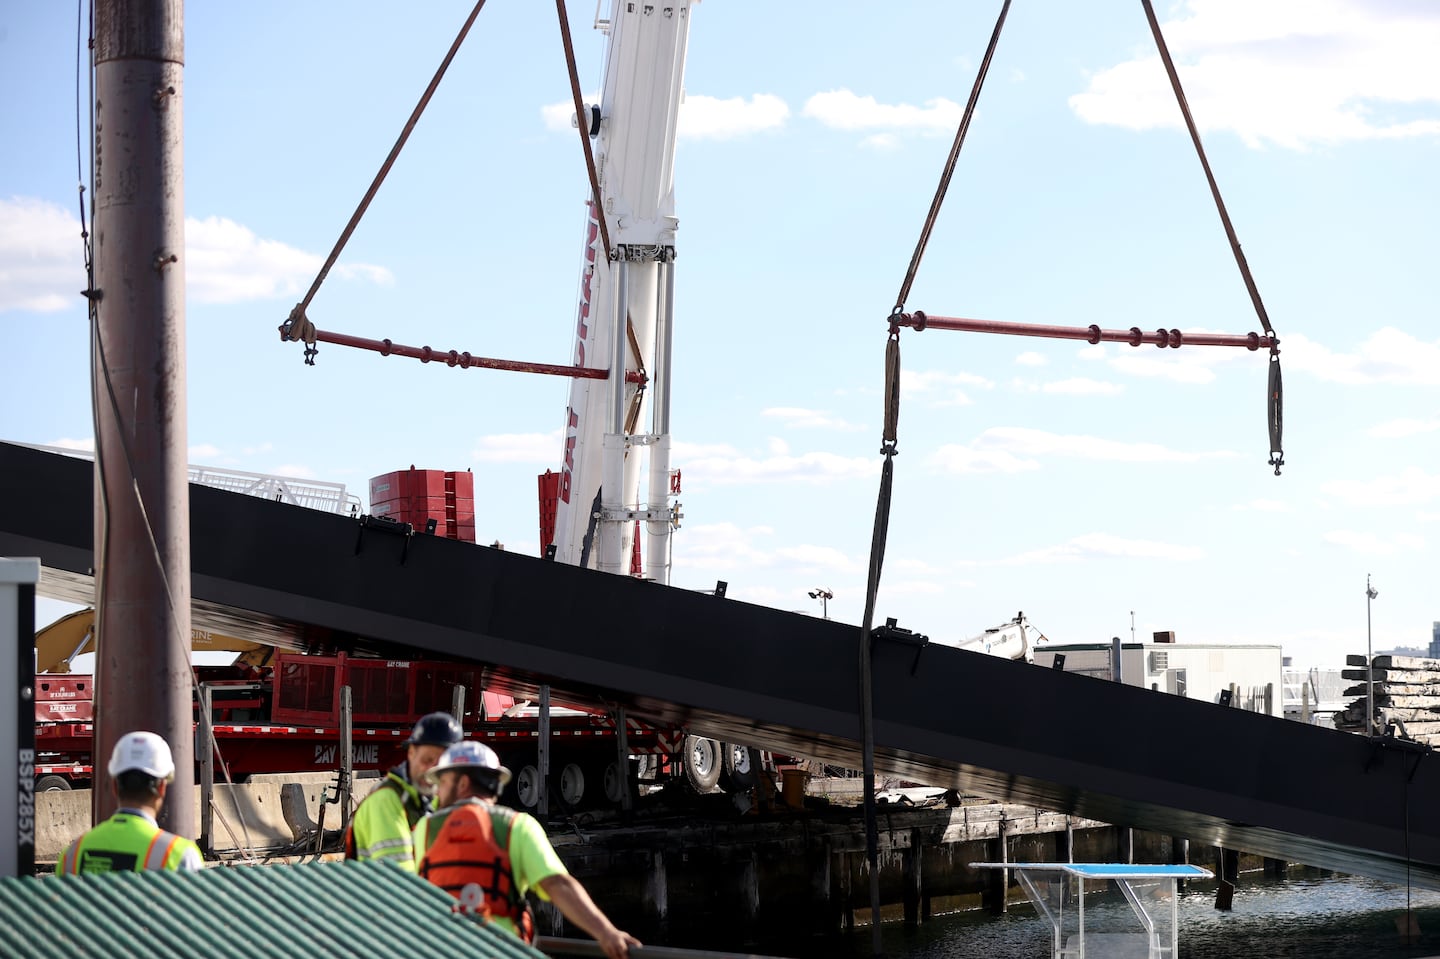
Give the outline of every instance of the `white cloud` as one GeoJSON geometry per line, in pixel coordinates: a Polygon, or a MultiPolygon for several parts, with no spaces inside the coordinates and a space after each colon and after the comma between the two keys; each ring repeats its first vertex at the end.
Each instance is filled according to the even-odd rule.
{"type": "Polygon", "coordinates": [[[80,223],[78,218],[60,206],[30,197],[0,198],[0,311],[21,310],[36,312],[54,312],[68,308],[83,308],[80,292],[86,285],[80,223]]]}
{"type": "Polygon", "coordinates": [[[93,438],[82,438],[78,439],[64,438],[49,442],[47,445],[63,449],[93,453],[95,448],[93,438]]]}
{"type": "Polygon", "coordinates": [[[188,447],[187,454],[189,463],[198,463],[203,460],[218,460],[223,452],[217,447],[211,444],[199,444],[188,447]]]}
{"type": "MultiPolygon", "coordinates": [[[[262,239],[247,227],[223,217],[209,217],[202,220],[186,219],[186,277],[187,297],[194,303],[231,303],[303,296],[324,262],[324,256],[303,251],[278,241],[262,239]]],[[[393,284],[393,276],[385,268],[367,264],[347,264],[341,260],[331,271],[330,276],[342,279],[360,279],[380,285],[393,284]]]]}
{"type": "MultiPolygon", "coordinates": [[[[783,127],[790,116],[790,109],[783,99],[769,94],[754,94],[747,100],[741,97],[722,99],[701,95],[686,95],[679,108],[677,120],[677,137],[681,139],[704,140],[724,140],[783,127]]],[[[572,132],[575,112],[572,100],[541,106],[542,120],[546,129],[553,132],[572,132]]],[[[585,103],[594,104],[600,100],[600,92],[591,92],[583,97],[585,103]]]]}
{"type": "Polygon", "coordinates": [[[785,407],[772,407],[762,411],[762,416],[784,420],[786,427],[793,429],[807,428],[836,430],[850,432],[862,430],[864,425],[851,423],[842,419],[831,416],[828,412],[803,408],[785,407]]]}
{"type": "Polygon", "coordinates": [[[941,446],[926,459],[927,465],[948,474],[989,473],[1015,473],[1039,469],[1039,463],[1032,459],[1022,458],[1003,451],[982,451],[959,444],[947,444],[941,446]]]}
{"type": "Polygon", "coordinates": [[[841,551],[836,548],[802,544],[802,545],[782,547],[775,551],[777,556],[795,565],[798,572],[818,570],[839,571],[857,571],[860,567],[841,551]]]}
{"type": "MultiPolygon", "coordinates": [[[[1249,357],[1255,362],[1259,362],[1247,350],[1230,348],[1185,347],[1161,350],[1151,345],[1132,347],[1127,344],[1102,343],[1085,347],[1077,352],[1082,359],[1105,362],[1111,369],[1133,376],[1149,378],[1161,378],[1181,383],[1205,384],[1215,380],[1214,368],[1249,357]]],[[[1183,331],[1189,333],[1218,332],[1199,328],[1183,331]]]]}
{"type": "Polygon", "coordinates": [[[1368,431],[1368,435],[1379,438],[1402,438],[1440,430],[1440,414],[1436,414],[1427,419],[1402,418],[1388,421],[1378,424],[1368,431]]]}
{"type": "Polygon", "coordinates": [[[738,455],[736,449],[729,444],[715,443],[697,443],[677,440],[672,443],[672,462],[689,461],[699,459],[731,456],[738,455]]]}
{"type": "Polygon", "coordinates": [[[998,565],[1022,565],[1066,563],[1105,558],[1131,558],[1173,561],[1190,561],[1202,558],[1206,554],[1200,549],[1155,541],[1131,539],[1100,533],[1093,533],[1074,538],[1064,543],[1027,552],[998,561],[998,565]]]}
{"type": "Polygon", "coordinates": [[[770,437],[767,443],[767,448],[772,455],[781,456],[789,454],[790,450],[789,444],[781,438],[777,437],[770,437]]]}
{"type": "Polygon", "coordinates": [[[929,135],[953,134],[963,114],[962,105],[944,98],[930,99],[921,106],[909,104],[882,104],[870,96],[860,96],[847,89],[839,89],[815,94],[808,99],[802,111],[803,115],[816,120],[828,127],[846,131],[873,131],[881,133],[905,133],[912,132],[929,135]]]}
{"type": "Polygon", "coordinates": [[[557,430],[546,433],[498,434],[480,437],[471,453],[472,459],[483,462],[529,463],[538,465],[553,464],[558,461],[562,451],[561,431],[557,430]]]}
{"type": "Polygon", "coordinates": [[[748,101],[740,97],[724,99],[698,95],[687,95],[681,105],[677,121],[677,136],[682,139],[711,140],[729,139],[783,127],[790,116],[789,107],[780,97],[767,94],[754,94],[748,101]]]}
{"type": "Polygon", "coordinates": [[[1352,353],[1338,353],[1300,334],[1291,334],[1281,340],[1281,355],[1286,371],[1296,370],[1306,372],[1322,380],[1350,385],[1380,383],[1435,386],[1440,384],[1440,341],[1426,342],[1393,327],[1384,327],[1373,334],[1352,353]]]}
{"type": "Polygon", "coordinates": [[[1109,360],[1113,369],[1136,376],[1165,378],[1177,382],[1195,384],[1211,383],[1215,378],[1215,374],[1206,363],[1190,359],[1196,354],[1189,354],[1183,359],[1177,354],[1172,358],[1166,355],[1158,356],[1129,353],[1121,353],[1109,360]]]}
{"type": "Polygon", "coordinates": [[[1321,485],[1321,491],[1354,506],[1381,506],[1414,505],[1427,503],[1440,497],[1440,473],[1430,474],[1418,467],[1411,466],[1394,475],[1377,477],[1368,481],[1352,480],[1338,480],[1321,485]]]}
{"type": "Polygon", "coordinates": [[[881,133],[865,137],[860,141],[860,145],[865,148],[883,152],[890,152],[898,149],[901,144],[899,137],[891,133],[881,133]]]}
{"type": "Polygon", "coordinates": [[[1040,386],[1041,392],[1056,394],[1085,395],[1115,395],[1124,391],[1124,387],[1118,384],[1081,377],[1074,377],[1063,380],[1048,382],[1040,386]]]}
{"type": "Polygon", "coordinates": [[[1323,539],[1327,542],[1361,554],[1374,556],[1391,555],[1401,552],[1417,551],[1425,549],[1425,542],[1421,537],[1410,534],[1398,534],[1388,537],[1382,537],[1373,533],[1348,530],[1335,530],[1324,534],[1323,539]]]}
{"type": "MultiPolygon", "coordinates": [[[[553,132],[567,132],[576,129],[573,125],[575,114],[574,104],[572,98],[557,103],[542,105],[541,110],[542,121],[546,129],[553,132]]],[[[601,95],[598,90],[582,94],[582,102],[591,105],[599,103],[601,95]]]]}
{"type": "MultiPolygon", "coordinates": [[[[227,218],[186,219],[186,297],[194,303],[227,303],[298,297],[308,288],[324,261],[323,255],[305,252],[277,241],[259,238],[249,229],[227,218]]],[[[81,303],[78,292],[86,283],[79,237],[80,220],[57,205],[31,198],[18,197],[0,201],[0,310],[56,311],[81,303]]],[[[339,262],[330,274],[337,279],[357,279],[383,285],[393,282],[390,272],[380,266],[339,262]]]]}
{"type": "Polygon", "coordinates": [[[878,475],[881,463],[878,457],[846,457],[823,451],[810,452],[797,455],[781,454],[759,459],[746,455],[731,447],[709,447],[703,455],[682,455],[678,445],[672,451],[672,462],[683,462],[685,479],[691,485],[733,485],[784,482],[799,482],[819,484],[878,475]]]}
{"type": "Polygon", "coordinates": [[[1045,366],[1048,362],[1047,357],[1043,354],[1032,351],[1028,351],[1020,354],[1016,357],[1015,361],[1018,365],[1034,367],[1045,366]]]}
{"type": "Polygon", "coordinates": [[[902,399],[911,397],[937,407],[969,405],[973,402],[965,391],[965,386],[980,389],[994,389],[994,382],[986,377],[968,373],[952,373],[940,371],[922,371],[902,369],[901,376],[902,399]]]}
{"type": "MultiPolygon", "coordinates": [[[[1162,29],[1178,68],[1191,112],[1202,131],[1229,130],[1255,148],[1268,142],[1291,149],[1345,141],[1440,136],[1440,73],[1433,69],[1433,51],[1440,46],[1440,8],[1427,3],[1379,3],[1372,0],[1269,0],[1263,5],[1244,0],[1186,0],[1162,29]]],[[[1147,36],[1142,55],[1092,74],[1087,91],[1070,97],[1070,106],[1084,121],[1138,130],[1181,127],[1181,117],[1162,65],[1147,36]]]]}
{"type": "Polygon", "coordinates": [[[773,529],[764,526],[745,528],[728,523],[685,525],[674,538],[675,569],[726,569],[746,567],[770,567],[773,563],[773,555],[755,545],[755,539],[773,535],[773,529]]]}
{"type": "Polygon", "coordinates": [[[1157,444],[1124,442],[1083,435],[1064,435],[1020,427],[996,427],[983,431],[973,444],[980,451],[1000,452],[1029,457],[1050,455],[1119,462],[1193,462],[1234,457],[1233,451],[1190,452],[1171,449],[1157,444]]]}
{"type": "Polygon", "coordinates": [[[297,464],[281,464],[270,471],[270,475],[299,479],[315,479],[316,473],[309,467],[297,464]]]}
{"type": "Polygon", "coordinates": [[[978,585],[973,581],[947,580],[943,583],[923,580],[906,579],[892,584],[883,582],[878,595],[884,600],[888,600],[892,597],[910,595],[933,596],[943,595],[953,589],[972,589],[978,585]]]}

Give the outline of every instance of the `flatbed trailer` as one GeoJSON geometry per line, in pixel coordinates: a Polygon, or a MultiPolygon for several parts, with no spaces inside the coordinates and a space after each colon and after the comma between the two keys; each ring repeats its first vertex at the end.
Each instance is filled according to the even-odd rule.
{"type": "MultiPolygon", "coordinates": [[[[342,755],[341,688],[351,687],[351,760],[354,771],[385,770],[404,759],[404,744],[417,717],[433,711],[451,711],[457,687],[464,687],[467,696],[462,725],[468,738],[490,744],[515,774],[508,799],[525,809],[538,804],[540,728],[536,709],[505,694],[479,688],[484,668],[472,663],[391,660],[281,653],[268,666],[196,667],[197,684],[211,696],[211,727],[216,745],[216,778],[240,781],[253,774],[339,771],[342,755]]],[[[616,718],[599,705],[563,704],[550,710],[550,795],[566,809],[592,808],[621,802],[626,782],[635,783],[645,758],[656,757],[655,765],[685,747],[684,730],[659,728],[634,719],[626,718],[626,768],[621,769],[616,718]]],[[[86,788],[91,784],[94,704],[92,677],[82,674],[40,674],[36,686],[36,790],[86,788]]]]}

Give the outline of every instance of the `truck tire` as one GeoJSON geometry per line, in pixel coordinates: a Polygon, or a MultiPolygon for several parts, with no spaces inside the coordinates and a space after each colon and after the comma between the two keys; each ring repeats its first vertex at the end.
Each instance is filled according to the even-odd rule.
{"type": "Polygon", "coordinates": [[[537,808],[539,801],[541,779],[538,766],[532,762],[524,764],[514,771],[514,779],[513,786],[517,808],[523,811],[528,811],[537,808]]]}
{"type": "Polygon", "coordinates": [[[606,764],[601,774],[601,791],[606,802],[617,807],[622,803],[628,784],[626,774],[627,770],[623,770],[618,761],[612,761],[606,764]]]}
{"type": "Polygon", "coordinates": [[[747,791],[756,785],[763,761],[758,749],[738,744],[724,743],[722,747],[723,757],[723,770],[720,782],[725,792],[734,793],[747,791]]]}
{"type": "Polygon", "coordinates": [[[559,809],[574,811],[579,810],[586,799],[587,790],[593,792],[593,783],[587,780],[586,774],[577,762],[567,761],[560,764],[558,770],[552,774],[552,788],[549,794],[553,805],[558,804],[559,809]]]}
{"type": "Polygon", "coordinates": [[[722,759],[720,743],[715,740],[691,735],[685,738],[683,758],[686,781],[696,793],[703,794],[711,792],[718,784],[722,770],[722,759]]]}
{"type": "Polygon", "coordinates": [[[35,783],[35,792],[64,791],[70,791],[72,787],[69,781],[62,777],[57,775],[44,775],[35,783]]]}

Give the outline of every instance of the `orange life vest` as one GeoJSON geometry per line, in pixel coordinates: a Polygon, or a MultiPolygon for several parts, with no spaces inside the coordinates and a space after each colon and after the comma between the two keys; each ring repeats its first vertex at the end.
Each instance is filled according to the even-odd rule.
{"type": "Polygon", "coordinates": [[[511,824],[516,812],[506,807],[468,801],[433,815],[426,835],[427,849],[416,851],[419,856],[418,874],[460,899],[460,907],[483,915],[486,919],[505,918],[513,922],[521,939],[527,943],[533,942],[535,933],[532,914],[524,898],[515,887],[508,848],[511,824]]]}

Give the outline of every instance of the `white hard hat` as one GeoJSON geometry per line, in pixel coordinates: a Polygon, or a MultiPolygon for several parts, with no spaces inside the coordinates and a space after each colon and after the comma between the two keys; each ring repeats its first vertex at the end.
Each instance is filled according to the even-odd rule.
{"type": "Polygon", "coordinates": [[[175,772],[174,760],[169,746],[162,737],[152,732],[140,731],[125,734],[115,744],[108,767],[109,774],[113,777],[129,771],[138,771],[157,779],[171,780],[175,772]]]}
{"type": "Polygon", "coordinates": [[[429,782],[436,783],[440,773],[449,770],[474,770],[491,771],[497,773],[499,789],[503,790],[511,779],[511,771],[500,764],[498,756],[489,746],[482,743],[470,741],[462,741],[451,746],[445,751],[435,765],[423,775],[429,782]]]}

